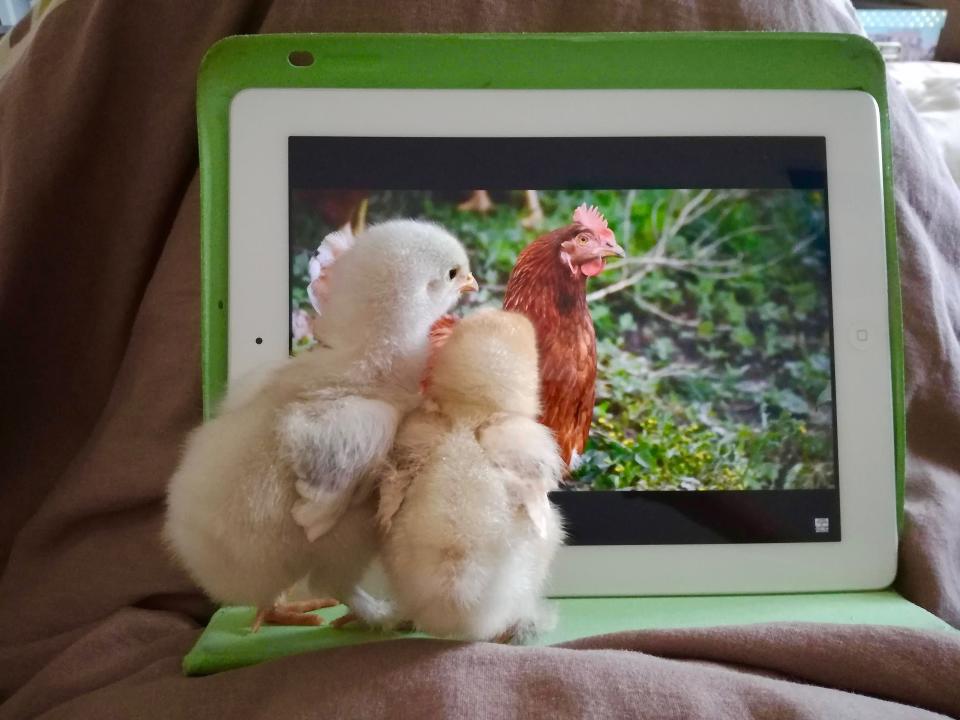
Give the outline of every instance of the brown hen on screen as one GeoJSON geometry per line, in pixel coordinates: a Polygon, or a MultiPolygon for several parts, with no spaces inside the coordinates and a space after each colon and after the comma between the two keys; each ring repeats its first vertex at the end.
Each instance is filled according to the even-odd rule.
{"type": "Polygon", "coordinates": [[[555,433],[564,460],[573,468],[586,445],[592,420],[597,365],[595,330],[586,300],[586,279],[602,272],[606,257],[624,255],[606,221],[596,208],[582,205],[574,211],[572,223],[539,237],[521,252],[506,286],[503,309],[521,312],[530,319],[536,329],[541,381],[541,422],[555,433]]]}

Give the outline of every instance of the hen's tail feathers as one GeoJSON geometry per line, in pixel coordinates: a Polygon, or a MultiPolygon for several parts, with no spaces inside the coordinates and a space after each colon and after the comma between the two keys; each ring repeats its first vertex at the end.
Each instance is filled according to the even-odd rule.
{"type": "Polygon", "coordinates": [[[355,238],[348,224],[342,228],[329,234],[324,238],[309,262],[309,269],[310,281],[307,287],[308,296],[313,307],[318,315],[322,314],[322,306],[329,298],[329,286],[330,272],[337,259],[354,246],[355,238]]]}

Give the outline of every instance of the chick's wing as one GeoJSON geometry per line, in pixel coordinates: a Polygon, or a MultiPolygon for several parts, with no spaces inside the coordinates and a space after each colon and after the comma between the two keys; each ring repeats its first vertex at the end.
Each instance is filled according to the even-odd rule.
{"type": "Polygon", "coordinates": [[[311,542],[334,526],[353,499],[358,490],[369,490],[362,481],[364,476],[380,467],[385,460],[393,442],[400,417],[400,410],[389,402],[355,395],[345,395],[337,398],[321,397],[292,404],[279,413],[277,431],[280,453],[293,470],[300,499],[293,509],[294,519],[302,526],[311,542]]]}
{"type": "Polygon", "coordinates": [[[450,426],[449,418],[437,412],[421,409],[411,414],[403,423],[398,433],[395,446],[390,458],[387,469],[380,482],[380,499],[377,516],[378,522],[384,531],[389,531],[394,517],[400,509],[407,491],[411,484],[429,460],[431,452],[450,426]]]}
{"type": "Polygon", "coordinates": [[[547,493],[558,487],[563,470],[563,464],[555,439],[549,429],[529,418],[504,413],[493,416],[478,428],[476,434],[479,443],[492,462],[508,473],[510,494],[531,522],[538,535],[545,538],[550,508],[547,493]]]}

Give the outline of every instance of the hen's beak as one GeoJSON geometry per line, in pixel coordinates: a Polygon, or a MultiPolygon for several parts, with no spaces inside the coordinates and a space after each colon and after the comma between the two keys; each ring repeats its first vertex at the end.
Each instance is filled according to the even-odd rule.
{"type": "Polygon", "coordinates": [[[612,245],[606,245],[601,248],[600,257],[605,257],[616,256],[621,258],[625,257],[625,252],[621,246],[614,242],[612,245]]]}
{"type": "Polygon", "coordinates": [[[475,292],[479,290],[478,284],[475,278],[471,272],[463,283],[460,288],[460,293],[475,292]]]}

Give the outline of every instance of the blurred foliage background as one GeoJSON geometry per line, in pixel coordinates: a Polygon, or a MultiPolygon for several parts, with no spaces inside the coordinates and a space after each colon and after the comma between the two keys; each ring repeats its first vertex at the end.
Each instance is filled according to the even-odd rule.
{"type": "MultiPolygon", "coordinates": [[[[588,298],[598,337],[597,400],[589,445],[573,480],[576,489],[765,489],[828,488],[834,486],[828,256],[823,195],[815,190],[770,190],[550,190],[537,192],[544,218],[533,228],[524,227],[524,192],[492,193],[494,207],[485,213],[457,209],[463,195],[418,191],[376,191],[370,195],[366,220],[373,223],[397,217],[416,217],[440,223],[465,243],[481,288],[460,311],[483,305],[500,306],[506,282],[520,251],[542,233],[569,224],[574,208],[583,202],[599,206],[628,256],[608,263],[606,272],[588,281],[588,298]]],[[[295,353],[313,343],[307,331],[309,259],[324,235],[331,230],[307,206],[293,202],[291,285],[295,353]]]]}

